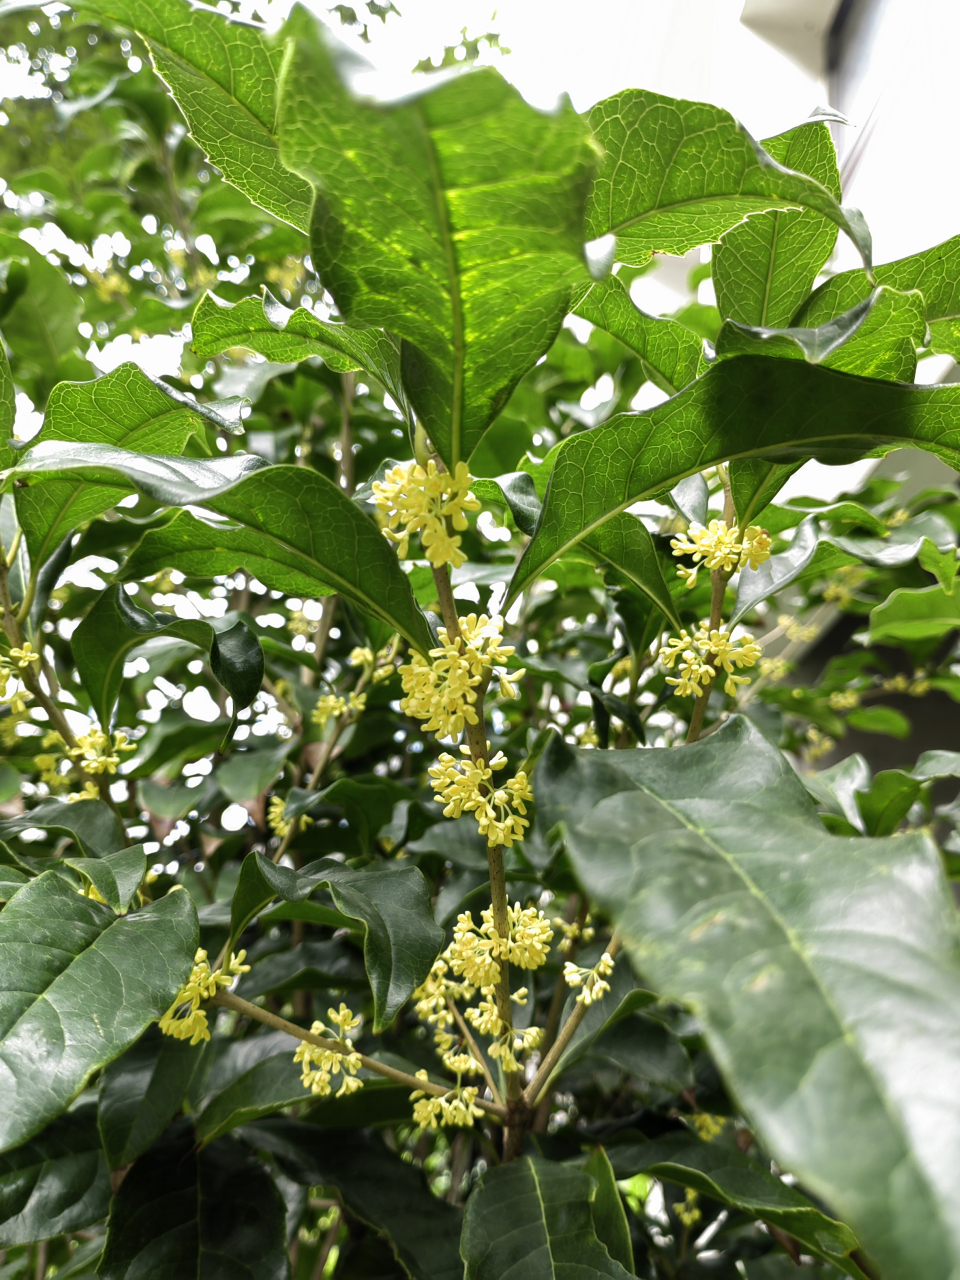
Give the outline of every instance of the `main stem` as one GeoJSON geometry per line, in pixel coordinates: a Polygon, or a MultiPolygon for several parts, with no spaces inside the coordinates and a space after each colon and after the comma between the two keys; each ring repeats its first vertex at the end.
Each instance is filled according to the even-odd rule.
{"type": "MultiPolygon", "coordinates": [[[[726,586],[736,568],[729,570],[719,569],[711,571],[711,606],[709,626],[712,631],[720,627],[722,620],[726,586]]],[[[711,692],[716,681],[715,676],[697,699],[685,743],[690,744],[697,741],[702,730],[711,692]]],[[[719,471],[724,489],[724,519],[729,529],[736,522],[736,513],[728,473],[725,467],[721,467],[719,471]]]]}
{"type": "MultiPolygon", "coordinates": [[[[493,923],[499,937],[507,939],[510,931],[503,845],[487,846],[493,923]]],[[[514,1120],[508,1126],[504,1141],[504,1161],[517,1155],[527,1119],[519,1071],[503,1067],[508,1109],[514,1120]]],[[[463,641],[448,568],[444,565],[432,569],[444,624],[449,639],[463,646],[463,641]]],[[[488,753],[483,702],[485,689],[480,686],[474,706],[477,718],[477,724],[465,724],[465,737],[474,763],[487,760],[488,753]]],[[[505,957],[498,957],[500,977],[496,987],[497,1013],[506,1031],[512,1029],[509,965],[505,957]]]]}

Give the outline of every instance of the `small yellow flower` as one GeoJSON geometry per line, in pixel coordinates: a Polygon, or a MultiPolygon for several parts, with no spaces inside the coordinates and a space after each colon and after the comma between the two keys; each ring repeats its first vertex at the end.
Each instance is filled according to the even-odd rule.
{"type": "Polygon", "coordinates": [[[200,1005],[213,998],[221,987],[229,987],[235,976],[249,971],[250,966],[243,964],[247,952],[241,951],[235,956],[230,956],[224,968],[211,971],[206,950],[198,949],[190,976],[159,1023],[160,1031],[174,1038],[189,1040],[192,1046],[210,1038],[206,1012],[200,1005]]]}
{"type": "Polygon", "coordinates": [[[828,704],[831,709],[837,711],[842,711],[854,709],[860,705],[860,694],[854,690],[846,690],[842,691],[836,691],[830,694],[828,700],[828,704]]]}
{"type": "Polygon", "coordinates": [[[706,1142],[710,1142],[724,1130],[725,1118],[707,1113],[698,1112],[690,1118],[699,1137],[706,1142]]]}
{"type": "Polygon", "coordinates": [[[311,720],[323,730],[328,722],[331,718],[337,719],[347,711],[347,703],[345,699],[335,694],[327,694],[319,697],[311,714],[311,720]]]}
{"type": "Polygon", "coordinates": [[[819,633],[819,628],[815,626],[802,624],[790,615],[784,614],[778,616],[777,623],[784,631],[787,639],[792,642],[809,642],[815,639],[819,633]]]}
{"type": "MultiPolygon", "coordinates": [[[[414,1102],[413,1119],[421,1127],[435,1129],[441,1126],[458,1127],[471,1127],[475,1118],[482,1118],[483,1112],[475,1105],[479,1090],[475,1086],[456,1087],[444,1095],[428,1095],[422,1090],[416,1090],[409,1097],[414,1102]]],[[[417,1078],[426,1082],[428,1078],[426,1071],[417,1071],[417,1078]]]]}
{"type": "Polygon", "coordinates": [[[673,1205],[673,1209],[683,1226],[689,1228],[694,1226],[702,1217],[702,1213],[698,1206],[698,1193],[690,1187],[686,1188],[684,1201],[673,1205]]]}
{"type": "Polygon", "coordinates": [[[10,653],[10,660],[21,670],[25,670],[40,663],[41,655],[35,651],[29,641],[25,641],[22,648],[11,648],[10,653]]]}
{"type": "Polygon", "coordinates": [[[68,803],[74,803],[80,801],[93,799],[94,800],[99,799],[99,790],[95,782],[89,779],[85,782],[81,791],[68,793],[68,803]]]}
{"type": "Polygon", "coordinates": [[[569,961],[564,964],[564,980],[568,986],[581,988],[576,998],[577,1002],[588,1006],[600,999],[610,988],[610,984],[605,980],[613,973],[615,960],[605,951],[597,964],[591,968],[583,968],[569,961]]]}
{"type": "Polygon", "coordinates": [[[120,752],[136,751],[136,745],[128,743],[125,733],[119,732],[112,736],[93,726],[88,733],[77,737],[77,746],[67,749],[66,754],[88,774],[115,774],[120,763],[120,752]]]}
{"type": "Polygon", "coordinates": [[[418,532],[427,559],[437,568],[449,563],[458,568],[466,559],[459,534],[467,528],[466,512],[480,511],[480,504],[470,491],[471,476],[465,462],[460,462],[452,473],[439,471],[434,461],[430,459],[425,470],[414,462],[399,465],[387,472],[383,481],[373,483],[374,500],[378,510],[388,519],[384,534],[398,546],[398,555],[406,558],[410,534],[418,532]],[[450,526],[459,533],[450,534],[450,526]]]}
{"type": "Polygon", "coordinates": [[[526,817],[526,805],[533,797],[526,774],[521,771],[501,785],[494,782],[493,771],[506,767],[507,759],[499,752],[488,763],[481,759],[475,763],[469,756],[469,748],[461,746],[464,759],[458,761],[448,753],[442,753],[437,764],[428,769],[432,786],[440,800],[445,801],[444,816],[458,818],[465,812],[475,812],[480,833],[486,836],[489,847],[500,845],[510,848],[514,842],[524,840],[524,829],[530,825],[526,817]]]}

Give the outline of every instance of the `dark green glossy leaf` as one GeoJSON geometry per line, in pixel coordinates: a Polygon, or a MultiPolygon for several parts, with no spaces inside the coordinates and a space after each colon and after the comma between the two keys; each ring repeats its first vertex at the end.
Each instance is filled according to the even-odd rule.
{"type": "Polygon", "coordinates": [[[779,358],[801,360],[861,376],[912,383],[916,369],[916,349],[924,345],[926,325],[922,295],[917,292],[901,293],[886,287],[879,287],[864,301],[818,328],[758,328],[727,320],[721,327],[716,344],[718,359],[739,355],[762,354],[779,358]]]}
{"type": "Polygon", "coordinates": [[[206,1082],[204,1103],[195,1123],[198,1138],[205,1143],[241,1125],[260,1118],[284,1106],[309,1101],[311,1096],[301,1082],[301,1066],[294,1061],[294,1054],[300,1042],[284,1032],[274,1032],[228,1043],[206,1082]]]}
{"type": "Polygon", "coordinates": [[[343,323],[324,321],[302,306],[293,312],[265,291],[263,299],[249,298],[233,305],[207,292],[192,317],[192,348],[199,357],[206,358],[235,347],[245,347],[276,363],[291,363],[319,356],[334,371],[364,370],[376,378],[410,420],[410,413],[400,374],[400,347],[397,339],[383,330],[375,328],[353,329],[343,323]]]}
{"type": "Polygon", "coordinates": [[[592,1216],[592,1204],[598,1183],[583,1170],[526,1157],[488,1171],[467,1202],[461,1248],[466,1265],[465,1280],[502,1280],[523,1276],[524,1280],[601,1280],[625,1280],[630,1275],[598,1239],[592,1216]]]}
{"type": "Polygon", "coordinates": [[[859,213],[841,208],[829,190],[813,179],[786,169],[772,159],[729,113],[711,105],[670,98],[644,90],[628,89],[595,105],[587,116],[605,155],[588,204],[587,233],[590,237],[617,235],[616,258],[634,265],[644,265],[652,252],[678,254],[718,238],[746,216],[770,209],[803,208],[822,214],[850,235],[868,264],[871,240],[859,213]]]}
{"type": "Polygon", "coordinates": [[[254,799],[270,787],[282,771],[285,759],[295,744],[288,740],[281,740],[274,745],[243,751],[235,751],[230,758],[216,769],[216,781],[219,788],[227,798],[235,802],[254,799]]]}
{"type": "Polygon", "coordinates": [[[317,188],[311,232],[312,261],[346,321],[358,327],[381,326],[403,338],[402,365],[407,392],[436,448],[451,468],[470,455],[520,379],[554,340],[567,310],[571,286],[583,279],[582,210],[597,158],[587,127],[567,103],[552,115],[535,110],[492,68],[460,76],[394,106],[373,105],[352,98],[341,84],[321,31],[299,10],[281,80],[280,117],[283,161],[317,188]]]}
{"type": "Polygon", "coordinates": [[[308,1186],[319,1185],[336,1189],[349,1212],[384,1235],[405,1272],[415,1280],[463,1280],[463,1265],[458,1252],[463,1214],[430,1193],[420,1170],[404,1162],[372,1134],[354,1131],[332,1131],[289,1120],[273,1119],[252,1124],[243,1130],[244,1139],[274,1155],[288,1176],[308,1186]]]}
{"type": "Polygon", "coordinates": [[[276,135],[276,84],[283,48],[270,42],[258,28],[245,22],[227,22],[219,13],[187,6],[177,0],[84,0],[83,13],[115,22],[139,33],[147,44],[156,68],[168,85],[187,120],[194,138],[225,177],[256,204],[304,231],[309,221],[311,194],[308,185],[281,164],[276,135]]]}
{"type": "Polygon", "coordinates": [[[122,1169],[150,1147],[180,1108],[201,1055],[200,1050],[186,1042],[165,1035],[155,1026],[150,1026],[138,1041],[105,1067],[100,1081],[98,1125],[110,1169],[122,1169]]]}
{"type": "Polygon", "coordinates": [[[592,1204],[592,1216],[596,1235],[613,1259],[621,1265],[629,1275],[634,1272],[634,1259],[629,1226],[610,1162],[602,1147],[598,1147],[584,1164],[584,1171],[597,1182],[596,1190],[592,1204]]]}
{"type": "MultiPolygon", "coordinates": [[[[255,455],[238,455],[209,462],[131,453],[98,444],[63,448],[53,442],[44,449],[32,450],[8,478],[8,485],[25,476],[81,474],[100,484],[124,482],[166,506],[202,505],[244,528],[218,531],[219,546],[245,554],[229,558],[234,569],[241,563],[273,589],[292,590],[291,569],[301,583],[312,579],[347,596],[364,610],[396,630],[416,648],[426,651],[434,643],[426,621],[417,607],[395,553],[376,526],[333,482],[313,470],[292,466],[269,467],[255,455]]],[[[209,527],[202,525],[202,550],[209,551],[209,527]]],[[[208,573],[220,572],[208,557],[208,573]]]]}
{"type": "Polygon", "coordinates": [[[299,873],[274,864],[258,852],[244,859],[232,906],[231,934],[237,938],[248,922],[278,896],[289,902],[305,901],[320,886],[328,890],[338,911],[362,923],[365,929],[364,959],[374,998],[374,1031],[387,1024],[425,978],[442,945],[443,931],[434,923],[428,885],[417,867],[388,862],[355,872],[328,858],[310,864],[299,873]]]}
{"type": "MultiPolygon", "coordinates": [[[[956,355],[960,350],[960,235],[921,253],[877,266],[874,270],[875,283],[903,291],[917,290],[923,295],[926,319],[930,327],[934,349],[956,355]]],[[[849,309],[868,296],[873,287],[861,269],[840,272],[822,284],[802,307],[792,322],[796,325],[817,326],[849,309]]]]}
{"type": "Polygon", "coordinates": [[[617,1021],[599,1036],[594,1046],[594,1052],[609,1059],[636,1079],[649,1081],[676,1093],[693,1086],[694,1078],[689,1056],[680,1041],[666,1025],[652,1017],[638,1012],[617,1021]]]}
{"type": "Polygon", "coordinates": [[[699,336],[678,321],[665,317],[656,317],[646,314],[633,303],[627,289],[618,277],[612,276],[604,280],[593,283],[572,308],[574,312],[616,338],[639,359],[646,377],[669,395],[673,395],[696,378],[703,367],[703,343],[699,336]]]}
{"type": "Polygon", "coordinates": [[[0,822],[0,838],[13,835],[33,827],[73,838],[85,856],[99,857],[123,848],[124,842],[123,834],[115,813],[101,800],[85,800],[67,804],[51,798],[16,818],[0,822]]]}
{"type": "Polygon", "coordinates": [[[82,301],[64,278],[62,269],[48,262],[42,254],[10,230],[0,233],[0,258],[13,260],[22,272],[19,291],[10,301],[2,316],[3,335],[12,352],[19,374],[29,372],[36,380],[33,390],[38,401],[43,399],[56,379],[56,372],[60,360],[74,351],[78,344],[77,324],[82,314],[82,301]]]}
{"type": "MultiPolygon", "coordinates": [[[[258,961],[249,974],[243,975],[237,987],[237,994],[248,1001],[271,992],[287,993],[293,990],[366,987],[364,967],[358,954],[334,940],[312,940],[308,939],[286,951],[275,952],[258,961]]],[[[355,923],[341,913],[340,917],[348,927],[355,923]]]]}
{"type": "Polygon", "coordinates": [[[813,458],[834,463],[908,444],[929,449],[952,465],[960,464],[960,389],[910,387],[853,377],[799,361],[742,357],[718,363],[702,378],[668,402],[644,413],[618,415],[598,428],[571,437],[558,448],[536,536],[524,552],[510,589],[510,600],[551,563],[626,507],[676,485],[683,477],[726,459],[766,455],[775,463],[813,458]]]}
{"type": "MultiPolygon", "coordinates": [[[[797,209],[756,214],[726,233],[713,251],[712,270],[720,316],[753,326],[786,327],[813,287],[814,281],[829,257],[837,237],[837,226],[819,212],[797,209]]],[[[822,121],[811,121],[761,143],[769,156],[784,166],[814,178],[839,201],[841,192],[835,150],[828,125],[822,121]]]]}
{"type": "Polygon", "coordinates": [[[916,1062],[923,1061],[927,1086],[954,1077],[960,1040],[960,990],[955,913],[935,847],[921,834],[882,840],[839,838],[826,834],[794,770],[754,727],[738,716],[701,743],[678,751],[574,752],[556,742],[544,754],[535,779],[539,818],[548,826],[565,823],[568,853],[586,890],[616,918],[630,957],[656,990],[693,1008],[730,1087],[773,1157],[850,1223],[888,1280],[950,1276],[960,1255],[954,1192],[957,1142],[943,1112],[931,1125],[924,1094],[917,1094],[916,1062]]]}
{"type": "Polygon", "coordinates": [[[947,593],[941,585],[916,590],[896,589],[884,603],[871,610],[870,631],[872,643],[894,643],[935,638],[947,634],[960,626],[960,596],[947,593]]]}
{"type": "Polygon", "coordinates": [[[857,794],[857,803],[864,822],[867,834],[871,836],[886,836],[894,833],[920,793],[920,781],[901,770],[887,770],[879,773],[874,777],[868,791],[862,791],[857,794]]]}
{"type": "Polygon", "coordinates": [[[818,1258],[830,1260],[846,1274],[863,1280],[863,1272],[847,1255],[858,1248],[856,1239],[845,1225],[827,1216],[798,1191],[775,1176],[758,1161],[721,1142],[703,1142],[692,1134],[668,1134],[652,1142],[627,1144],[609,1148],[608,1153],[616,1173],[622,1178],[645,1172],[689,1188],[777,1227],[800,1242],[809,1253],[818,1258]]]}
{"type": "Polygon", "coordinates": [[[55,1120],[32,1140],[0,1157],[0,1247],[4,1248],[51,1238],[62,1233],[80,1230],[104,1217],[109,1207],[110,1193],[109,1175],[97,1128],[96,1107],[88,1103],[55,1120]]]}
{"type": "Polygon", "coordinates": [[[162,635],[184,640],[209,653],[211,669],[215,677],[233,698],[236,710],[249,706],[259,692],[263,677],[263,654],[256,636],[242,619],[227,629],[218,630],[208,622],[165,615],[155,615],[135,604],[120,585],[107,589],[74,633],[72,639],[73,654],[82,683],[90,696],[102,727],[109,727],[122,684],[124,663],[128,653],[146,639],[162,635]]]}
{"type": "Polygon", "coordinates": [[[0,1146],[7,1150],[35,1134],[79,1093],[93,1072],[121,1054],[151,1023],[165,1012],[189,972],[197,945],[196,911],[186,892],[173,892],[132,915],[117,917],[110,909],[75,892],[49,871],[21,889],[0,913],[0,970],[4,975],[4,990],[0,995],[0,1088],[8,1104],[0,1121],[0,1146]]]}
{"type": "MultiPolygon", "coordinates": [[[[106,376],[89,383],[60,382],[50,394],[43,428],[32,447],[44,447],[48,441],[113,446],[134,451],[178,454],[192,435],[203,431],[207,424],[235,430],[234,422],[214,407],[201,406],[162,382],[151,379],[134,364],[124,364],[106,376]]],[[[127,485],[103,486],[65,477],[38,487],[32,486],[16,490],[17,510],[34,566],[40,567],[54,552],[64,538],[82,524],[110,508],[130,492],[127,485]]]]}
{"type": "Polygon", "coordinates": [[[139,844],[101,857],[85,858],[65,858],[63,862],[75,870],[90,883],[113,910],[118,913],[126,913],[143,879],[146,869],[146,859],[142,845],[139,844]]]}
{"type": "Polygon", "coordinates": [[[226,1136],[200,1149],[189,1121],[180,1121],[149,1151],[139,1158],[124,1180],[112,1205],[103,1256],[98,1270],[99,1280],[132,1280],[136,1277],[194,1277],[198,1280],[224,1280],[242,1277],[259,1280],[289,1280],[289,1264],[285,1246],[285,1210],[283,1201],[265,1166],[233,1139],[226,1136]]]}

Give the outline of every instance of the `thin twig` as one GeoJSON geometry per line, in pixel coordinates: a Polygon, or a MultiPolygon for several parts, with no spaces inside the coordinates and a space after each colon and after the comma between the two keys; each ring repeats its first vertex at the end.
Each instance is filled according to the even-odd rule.
{"type": "Polygon", "coordinates": [[[451,1011],[473,1056],[481,1067],[486,1081],[491,1091],[493,1101],[498,1105],[502,1105],[502,1099],[487,1062],[485,1056],[479,1048],[455,1002],[451,999],[447,1001],[447,1006],[451,1011]]]}
{"type": "MultiPolygon", "coordinates": [[[[577,1001],[569,1017],[560,1032],[552,1048],[544,1058],[534,1078],[524,1092],[523,1097],[528,1106],[534,1106],[539,1102],[541,1094],[544,1090],[557,1063],[584,1018],[589,1007],[585,1002],[577,1001]]],[[[621,947],[620,938],[615,934],[606,949],[606,953],[614,960],[621,947]]]]}
{"type": "MultiPolygon", "coordinates": [[[[323,1049],[341,1054],[354,1052],[338,1042],[314,1034],[227,991],[221,991],[208,1002],[228,1008],[323,1049]]],[[[361,1054],[361,1064],[367,1069],[413,1089],[438,1096],[445,1096],[453,1087],[438,1085],[428,1080],[422,1080],[361,1054]]],[[[478,1098],[475,1105],[502,1121],[506,1116],[506,1109],[502,1106],[478,1098]]]]}

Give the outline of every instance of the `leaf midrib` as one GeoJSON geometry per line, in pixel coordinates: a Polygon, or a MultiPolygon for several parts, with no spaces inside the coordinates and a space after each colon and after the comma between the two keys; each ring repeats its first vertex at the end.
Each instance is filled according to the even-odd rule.
{"type": "MultiPolygon", "coordinates": [[[[752,198],[749,193],[727,193],[712,196],[703,195],[665,205],[659,205],[609,228],[609,234],[618,235],[631,228],[662,215],[704,204],[714,204],[737,200],[748,200],[752,198]]],[[[795,201],[791,202],[786,199],[781,203],[776,202],[776,197],[768,197],[772,202],[764,208],[751,211],[756,213],[773,212],[783,212],[791,210],[803,211],[813,206],[800,204],[795,201]]]]}
{"type": "Polygon", "coordinates": [[[932,1204],[936,1208],[938,1221],[944,1226],[940,1198],[934,1185],[930,1183],[925,1170],[917,1160],[902,1118],[883,1088],[872,1067],[859,1051],[859,1043],[852,1030],[848,1030],[838,1009],[823,984],[797,934],[734,856],[703,829],[687,819],[683,812],[643,784],[630,778],[633,787],[666,810],[687,830],[696,835],[727,864],[782,932],[790,949],[801,962],[837,1026],[841,1039],[847,1044],[874,1089],[877,1098],[892,1127],[900,1137],[906,1157],[927,1190],[932,1204]]]}

